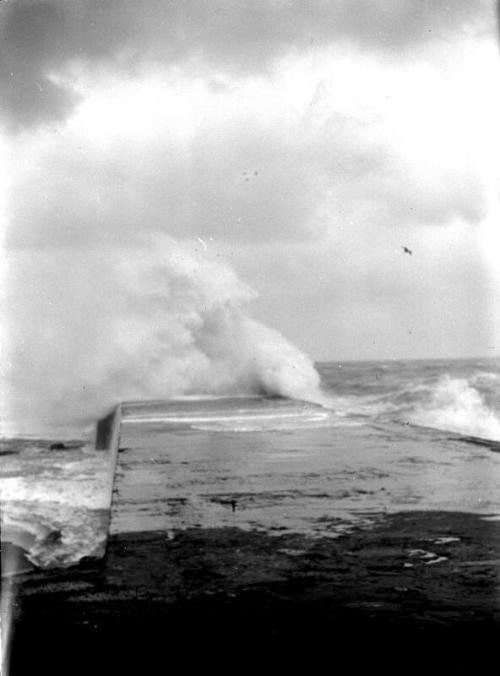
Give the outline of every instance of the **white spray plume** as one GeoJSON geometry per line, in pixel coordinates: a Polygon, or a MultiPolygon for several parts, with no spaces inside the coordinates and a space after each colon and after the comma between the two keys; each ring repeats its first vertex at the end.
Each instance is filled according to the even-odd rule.
{"type": "Polygon", "coordinates": [[[481,395],[466,379],[452,377],[445,375],[440,378],[432,392],[430,399],[416,408],[411,417],[412,422],[430,427],[452,431],[462,434],[475,436],[488,439],[500,440],[500,421],[493,410],[488,408],[481,395]]]}
{"type": "Polygon", "coordinates": [[[48,428],[89,425],[108,408],[121,401],[145,398],[165,398],[182,394],[230,394],[263,393],[320,401],[319,377],[311,361],[276,332],[245,315],[245,306],[256,294],[240,280],[229,266],[204,251],[198,252],[189,244],[162,237],[133,248],[94,250],[57,249],[21,252],[12,255],[8,275],[7,306],[9,349],[6,395],[7,406],[5,432],[42,432],[48,428]]]}

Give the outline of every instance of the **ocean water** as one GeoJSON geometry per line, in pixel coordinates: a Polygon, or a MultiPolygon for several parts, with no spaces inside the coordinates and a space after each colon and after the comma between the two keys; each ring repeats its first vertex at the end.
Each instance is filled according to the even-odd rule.
{"type": "MultiPolygon", "coordinates": [[[[500,515],[500,453],[500,363],[499,359],[448,360],[323,363],[317,365],[322,380],[322,407],[272,398],[183,397],[169,403],[140,403],[125,407],[122,428],[121,482],[123,507],[113,524],[114,532],[159,528],[174,532],[178,528],[228,525],[282,532],[286,530],[335,537],[384,513],[411,509],[444,509],[476,512],[493,519],[500,515]],[[127,455],[127,447],[137,449],[141,456],[127,455]]],[[[108,453],[95,450],[92,434],[75,429],[63,439],[55,435],[47,440],[25,437],[0,440],[0,497],[2,537],[22,547],[33,564],[41,567],[70,566],[85,556],[99,555],[103,551],[108,525],[108,507],[111,499],[112,475],[108,453]],[[50,449],[50,443],[64,441],[65,449],[50,449]]]]}
{"type": "Polygon", "coordinates": [[[374,421],[396,421],[500,441],[500,358],[477,358],[464,360],[446,360],[388,361],[339,363],[331,362],[318,365],[324,388],[332,397],[332,404],[336,410],[352,417],[364,418],[374,421]]]}

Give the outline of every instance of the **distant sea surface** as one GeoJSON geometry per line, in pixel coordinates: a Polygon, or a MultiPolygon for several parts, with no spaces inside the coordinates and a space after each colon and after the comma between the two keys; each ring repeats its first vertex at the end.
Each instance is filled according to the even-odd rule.
{"type": "MultiPolygon", "coordinates": [[[[168,528],[207,526],[217,509],[224,524],[247,528],[258,527],[258,503],[245,509],[221,511],[214,482],[212,499],[197,495],[191,466],[200,468],[200,458],[193,455],[210,433],[218,432],[217,455],[203,454],[204,477],[224,477],[226,494],[242,498],[241,488],[247,473],[252,479],[254,492],[268,501],[276,498],[276,509],[265,509],[290,531],[310,531],[311,515],[304,512],[301,495],[321,525],[322,514],[330,517],[328,534],[318,525],[318,535],[336,536],[375,513],[412,509],[445,509],[478,512],[491,519],[500,514],[500,456],[493,442],[500,441],[500,359],[475,359],[461,360],[331,362],[318,364],[327,406],[324,413],[287,412],[271,400],[263,414],[249,416],[233,405],[229,415],[210,419],[210,412],[196,419],[183,418],[192,436],[181,430],[177,450],[169,459],[167,480],[171,497],[187,495],[191,502],[190,518],[173,516],[168,528]],[[451,443],[444,432],[491,441],[491,445],[451,443]],[[277,468],[289,484],[276,487],[277,468]],[[339,524],[332,530],[332,518],[339,524]]],[[[31,563],[41,567],[66,566],[102,550],[107,528],[106,512],[112,480],[107,453],[93,449],[93,438],[82,438],[76,429],[72,439],[39,439],[26,437],[0,440],[0,495],[2,538],[22,547],[31,563]],[[51,441],[64,442],[66,449],[50,449],[51,441]]],[[[159,476],[165,431],[159,418],[151,414],[149,421],[129,419],[129,425],[146,425],[152,466],[142,466],[142,478],[147,484],[148,474],[159,476]]]]}
{"type": "Polygon", "coordinates": [[[500,358],[477,358],[464,360],[436,360],[351,362],[345,363],[331,362],[318,364],[324,387],[331,395],[334,408],[350,416],[365,418],[371,421],[397,421],[496,440],[500,440],[500,358]]]}

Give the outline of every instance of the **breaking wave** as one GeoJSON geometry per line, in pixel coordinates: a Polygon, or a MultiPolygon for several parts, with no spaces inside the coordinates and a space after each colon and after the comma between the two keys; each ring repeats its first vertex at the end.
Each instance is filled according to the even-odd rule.
{"type": "Polygon", "coordinates": [[[471,386],[466,379],[454,378],[447,375],[440,379],[427,399],[415,407],[410,416],[411,423],[452,431],[462,434],[496,440],[500,440],[500,420],[497,414],[486,405],[484,398],[477,389],[471,386]]]}
{"type": "Polygon", "coordinates": [[[328,365],[321,371],[330,393],[330,405],[337,413],[356,418],[386,422],[401,422],[455,432],[459,434],[500,441],[500,417],[498,407],[498,394],[499,373],[475,368],[467,362],[455,362],[449,360],[446,364],[429,362],[401,362],[388,365],[383,369],[384,364],[345,367],[341,376],[328,365]]]}
{"type": "Polygon", "coordinates": [[[276,331],[263,325],[247,314],[247,305],[256,295],[224,261],[188,243],[162,237],[131,249],[34,251],[11,254],[6,314],[8,321],[9,355],[5,389],[7,406],[3,433],[46,433],[46,429],[70,424],[80,428],[91,425],[97,416],[121,401],[160,398],[193,394],[268,394],[321,402],[320,378],[311,360],[276,331]]]}

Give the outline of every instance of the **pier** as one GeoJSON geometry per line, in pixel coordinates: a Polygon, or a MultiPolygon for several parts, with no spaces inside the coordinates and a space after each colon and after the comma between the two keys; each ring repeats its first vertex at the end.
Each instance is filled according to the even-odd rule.
{"type": "MultiPolygon", "coordinates": [[[[499,600],[500,523],[463,511],[400,509],[363,513],[366,500],[382,499],[387,478],[368,473],[378,454],[388,447],[388,431],[354,427],[338,430],[318,407],[298,402],[263,398],[124,403],[97,424],[95,445],[108,455],[114,474],[108,541],[104,557],[85,560],[71,568],[29,572],[15,577],[15,601],[10,674],[26,674],[36,652],[47,674],[66,673],[68,659],[78,655],[82,673],[149,673],[161,659],[205,662],[211,666],[235,653],[242,655],[308,653],[325,654],[334,637],[336,656],[349,656],[353,665],[367,657],[355,649],[360,640],[376,656],[389,637],[413,648],[425,638],[425,646],[452,644],[457,655],[474,639],[486,649],[495,647],[500,618],[499,600]],[[348,471],[353,471],[351,495],[341,495],[348,471]],[[359,459],[348,458],[351,448],[359,448],[359,459]],[[378,495],[366,496],[369,485],[378,495]]],[[[391,430],[390,447],[409,449],[412,441],[403,428],[391,430]]],[[[456,438],[429,433],[430,453],[458,443],[456,438]]]]}

